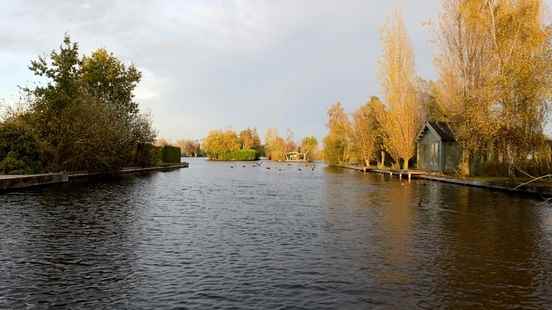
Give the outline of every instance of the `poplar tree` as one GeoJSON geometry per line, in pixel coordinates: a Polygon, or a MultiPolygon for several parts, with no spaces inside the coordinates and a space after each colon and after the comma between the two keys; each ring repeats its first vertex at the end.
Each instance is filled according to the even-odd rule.
{"type": "Polygon", "coordinates": [[[385,133],[384,145],[396,162],[403,161],[402,169],[409,169],[409,160],[416,154],[416,136],[421,126],[421,114],[415,84],[416,77],[414,65],[414,55],[402,17],[399,13],[395,13],[388,21],[382,32],[382,40],[384,53],[380,61],[380,78],[383,88],[387,112],[379,114],[379,120],[385,133]]]}

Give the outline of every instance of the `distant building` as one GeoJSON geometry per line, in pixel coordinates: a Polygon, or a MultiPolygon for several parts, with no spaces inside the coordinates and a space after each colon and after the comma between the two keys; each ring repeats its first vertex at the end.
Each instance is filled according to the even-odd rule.
{"type": "Polygon", "coordinates": [[[297,152],[293,151],[295,152],[290,152],[286,153],[286,161],[306,161],[306,155],[305,153],[297,152]]]}
{"type": "Polygon", "coordinates": [[[460,147],[456,140],[452,131],[447,123],[431,121],[425,123],[417,137],[417,165],[418,169],[445,173],[451,173],[457,170],[460,161],[461,151],[460,147]]]}

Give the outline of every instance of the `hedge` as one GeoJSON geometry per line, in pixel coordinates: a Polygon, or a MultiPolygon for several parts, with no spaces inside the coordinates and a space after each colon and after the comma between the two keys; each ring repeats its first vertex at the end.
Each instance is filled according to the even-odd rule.
{"type": "Polygon", "coordinates": [[[258,154],[256,150],[249,149],[245,150],[241,150],[227,151],[219,153],[213,154],[209,154],[209,159],[213,160],[228,161],[253,161],[258,159],[258,154]]]}
{"type": "Polygon", "coordinates": [[[161,148],[161,159],[163,163],[180,163],[181,161],[181,149],[178,147],[167,145],[166,145],[161,148]]]}
{"type": "Polygon", "coordinates": [[[150,167],[159,165],[161,162],[161,148],[148,143],[142,144],[137,145],[135,154],[134,159],[134,164],[141,167],[150,167]]]}

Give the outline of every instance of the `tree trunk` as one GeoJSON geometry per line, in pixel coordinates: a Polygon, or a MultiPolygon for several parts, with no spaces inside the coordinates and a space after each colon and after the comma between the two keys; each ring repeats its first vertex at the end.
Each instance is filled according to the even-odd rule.
{"type": "Polygon", "coordinates": [[[469,176],[471,175],[470,166],[470,156],[468,152],[464,150],[462,152],[461,158],[462,156],[461,161],[459,165],[459,171],[461,176],[469,176]]]}
{"type": "Polygon", "coordinates": [[[403,161],[403,170],[408,170],[409,168],[409,160],[405,159],[403,161]]]}
{"type": "Polygon", "coordinates": [[[385,151],[381,151],[381,160],[379,169],[380,168],[384,168],[385,166],[385,151]]]}

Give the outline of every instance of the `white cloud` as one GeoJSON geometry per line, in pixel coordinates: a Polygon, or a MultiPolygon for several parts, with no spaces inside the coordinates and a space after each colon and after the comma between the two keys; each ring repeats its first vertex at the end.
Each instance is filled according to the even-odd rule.
{"type": "Polygon", "coordinates": [[[401,6],[415,49],[418,71],[426,78],[434,78],[429,30],[422,27],[422,22],[434,17],[439,8],[439,0],[410,1],[392,0],[386,2],[361,0],[339,1],[318,0],[292,1],[209,0],[167,1],[98,0],[89,2],[41,0],[4,2],[0,15],[0,28],[9,30],[0,32],[0,54],[3,61],[0,65],[0,99],[17,93],[16,85],[29,84],[33,79],[27,68],[30,60],[59,46],[64,33],[68,32],[81,46],[84,53],[98,47],[105,47],[127,62],[135,63],[143,72],[143,80],[136,91],[136,98],[146,110],[151,110],[161,135],[173,139],[186,136],[198,138],[206,134],[209,128],[257,126],[262,134],[267,127],[278,127],[282,133],[287,128],[295,129],[297,138],[309,134],[322,135],[325,130],[325,111],[328,105],[340,99],[349,110],[381,92],[376,78],[377,60],[381,53],[379,30],[386,16],[397,6],[401,6]]]}

